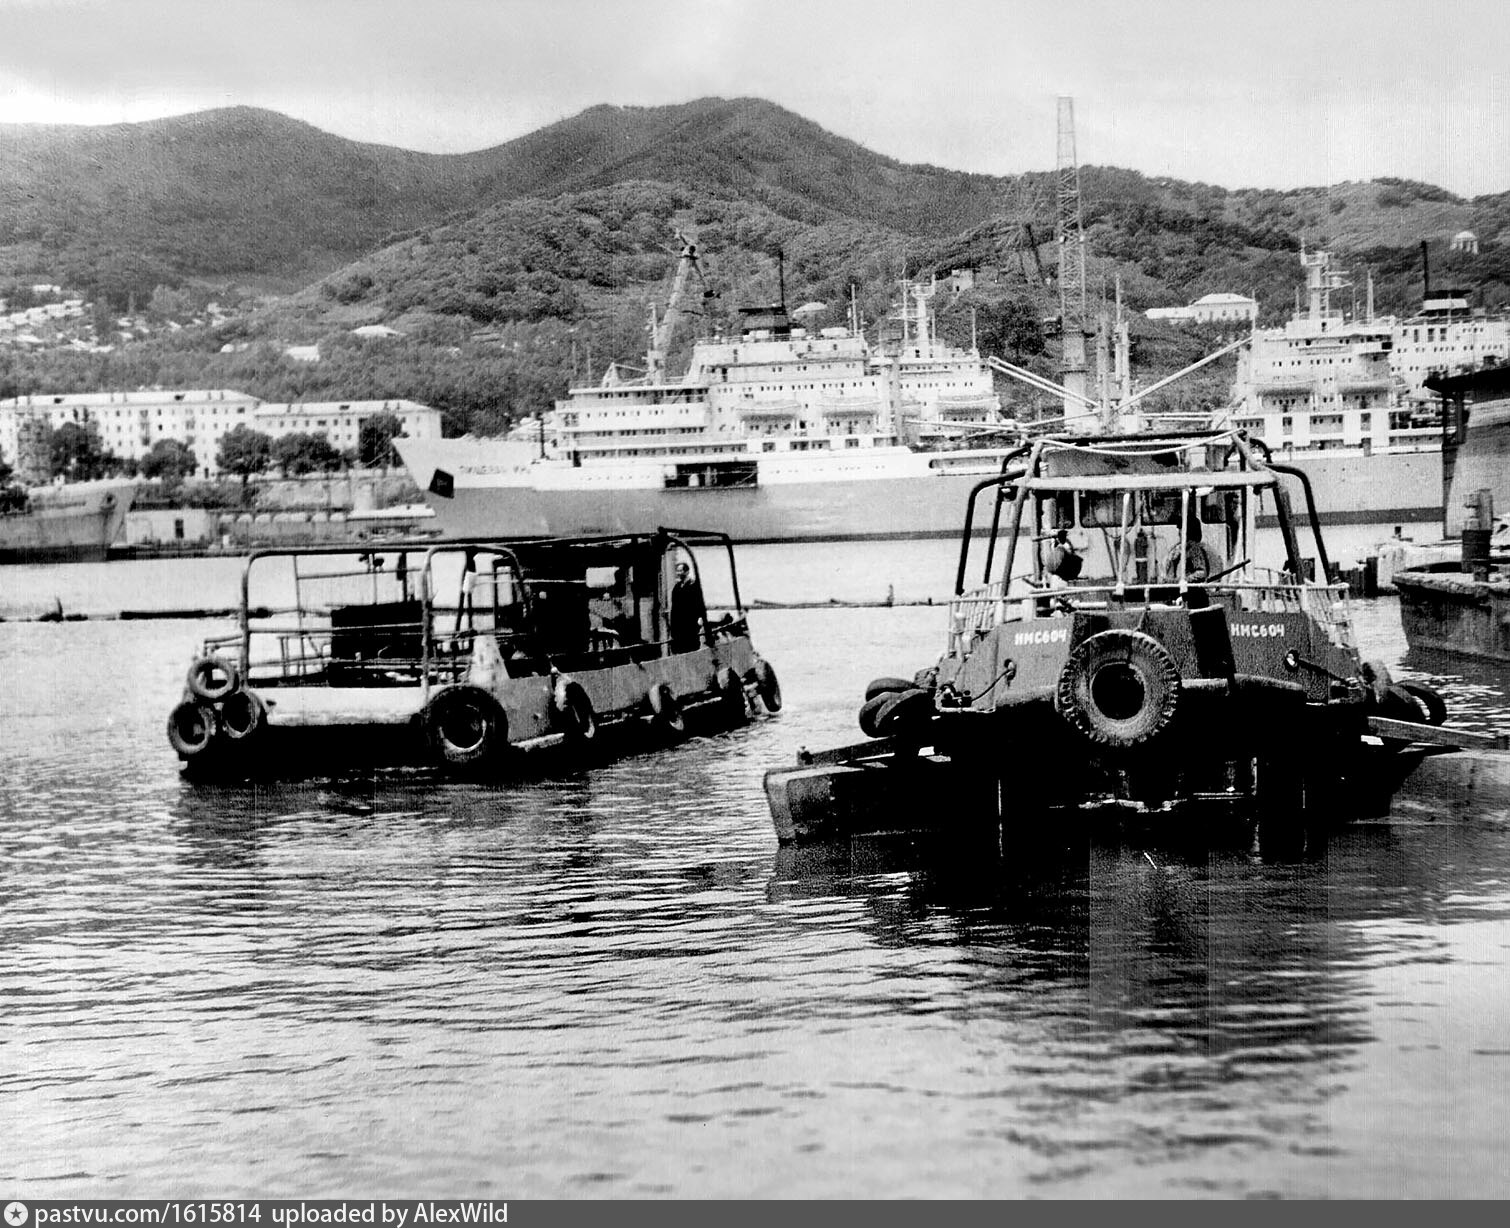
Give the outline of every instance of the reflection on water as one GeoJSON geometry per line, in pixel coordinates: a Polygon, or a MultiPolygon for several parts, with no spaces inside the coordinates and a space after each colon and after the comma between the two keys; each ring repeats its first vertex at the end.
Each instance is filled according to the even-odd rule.
{"type": "MultiPolygon", "coordinates": [[[[420,777],[233,787],[181,782],[161,728],[203,624],[0,625],[0,1091],[0,1180],[23,1195],[496,1195],[500,1197],[1321,1194],[1510,1194],[1501,1148],[1510,1120],[1510,833],[1484,816],[1344,825],[1294,861],[1267,859],[1247,841],[1066,829],[778,850],[760,787],[764,767],[853,737],[856,700],[867,678],[925,665],[941,638],[942,610],[772,611],[756,620],[756,640],[780,671],[788,706],[779,718],[673,749],[511,787],[440,783],[420,777]]],[[[1385,601],[1359,607],[1360,633],[1393,668],[1438,682],[1484,727],[1503,721],[1503,685],[1491,676],[1404,660],[1396,609],[1385,601]]]]}

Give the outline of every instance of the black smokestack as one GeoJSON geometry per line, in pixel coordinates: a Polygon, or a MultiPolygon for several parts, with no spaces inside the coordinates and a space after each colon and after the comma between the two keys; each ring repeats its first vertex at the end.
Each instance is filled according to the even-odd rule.
{"type": "Polygon", "coordinates": [[[1429,248],[1428,241],[1422,240],[1420,245],[1423,270],[1423,300],[1430,297],[1430,279],[1429,248]]]}

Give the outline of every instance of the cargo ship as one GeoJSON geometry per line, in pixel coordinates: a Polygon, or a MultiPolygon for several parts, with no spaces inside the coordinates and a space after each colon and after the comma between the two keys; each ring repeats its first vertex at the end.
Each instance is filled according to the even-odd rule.
{"type": "Polygon", "coordinates": [[[121,539],[126,515],[133,501],[136,487],[132,481],[105,480],[0,491],[0,563],[46,563],[103,561],[110,548],[121,539]]]}
{"type": "MultiPolygon", "coordinates": [[[[1026,376],[1042,392],[1056,386],[971,349],[944,344],[933,325],[931,284],[903,283],[900,343],[872,347],[852,314],[847,327],[813,329],[792,321],[783,305],[745,310],[737,336],[696,341],[685,377],[667,379],[664,355],[690,265],[686,251],[665,317],[654,326],[643,374],[630,378],[615,364],[597,386],[571,388],[554,410],[508,438],[395,439],[398,451],[449,538],[643,532],[661,525],[698,523],[746,542],[953,537],[958,507],[973,484],[1000,471],[1003,456],[1036,427],[1002,416],[993,372],[1026,376]]],[[[1401,325],[1391,317],[1346,319],[1330,299],[1345,283],[1328,252],[1301,252],[1309,290],[1307,306],[1283,329],[1257,330],[1245,340],[1229,407],[1214,412],[1208,425],[1240,428],[1309,476],[1322,524],[1397,524],[1438,521],[1442,511],[1441,415],[1428,390],[1406,397],[1407,384],[1390,364],[1401,325]]]]}

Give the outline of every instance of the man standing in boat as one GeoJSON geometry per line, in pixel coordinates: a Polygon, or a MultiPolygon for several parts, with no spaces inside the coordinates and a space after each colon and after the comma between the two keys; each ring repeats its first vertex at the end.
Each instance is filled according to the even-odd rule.
{"type": "Polygon", "coordinates": [[[699,583],[692,578],[689,563],[680,560],[675,567],[676,581],[671,594],[669,622],[671,651],[675,653],[696,651],[700,646],[706,615],[706,609],[699,583]]]}

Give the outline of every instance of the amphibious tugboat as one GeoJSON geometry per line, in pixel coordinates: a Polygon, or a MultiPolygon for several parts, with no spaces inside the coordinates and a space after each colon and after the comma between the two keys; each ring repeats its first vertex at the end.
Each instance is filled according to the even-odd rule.
{"type": "Polygon", "coordinates": [[[724,728],[745,722],[759,705],[774,713],[782,704],[775,672],[754,650],[740,597],[731,543],[723,534],[661,529],[651,534],[502,543],[432,543],[257,551],[245,565],[237,630],[205,641],[190,666],[182,699],[168,717],[168,739],[192,776],[320,776],[347,770],[407,766],[470,774],[507,772],[527,751],[555,751],[579,767],[613,734],[636,732],[656,743],[676,739],[692,724],[724,728]],[[707,617],[696,545],[726,550],[735,611],[714,622],[707,617]]]}
{"type": "Polygon", "coordinates": [[[1037,811],[1111,803],[1156,816],[1207,801],[1293,819],[1326,808],[1377,814],[1424,752],[1416,732],[1446,717],[1439,697],[1424,688],[1392,682],[1383,667],[1360,659],[1342,586],[1310,577],[1331,572],[1308,480],[1300,470],[1267,461],[1241,430],[1042,438],[1017,450],[998,476],[978,483],[970,494],[944,653],[913,679],[879,678],[867,690],[858,721],[869,742],[802,756],[796,766],[768,771],[765,785],[778,836],[784,842],[985,818],[1006,821],[1037,811]],[[1284,545],[1282,567],[1266,570],[1255,563],[1258,516],[1275,519],[1284,545]],[[1287,480],[1297,482],[1307,501],[1304,523],[1292,514],[1287,480]],[[986,517],[990,532],[977,539],[973,528],[986,517]]]}

